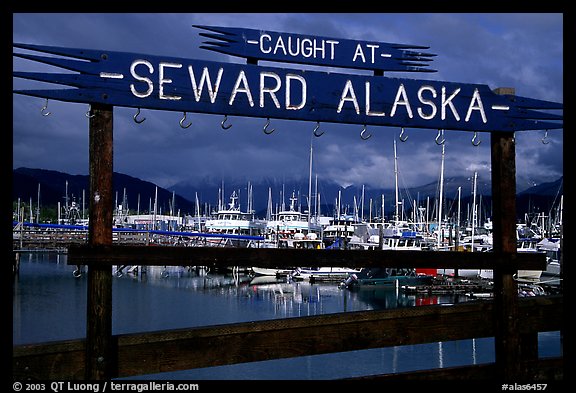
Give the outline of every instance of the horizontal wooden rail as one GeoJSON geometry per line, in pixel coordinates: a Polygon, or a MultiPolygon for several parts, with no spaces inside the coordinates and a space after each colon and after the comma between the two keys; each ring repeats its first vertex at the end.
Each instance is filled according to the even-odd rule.
{"type": "Polygon", "coordinates": [[[352,250],[253,248],[154,246],[127,246],[119,245],[105,246],[75,245],[68,248],[68,265],[102,265],[181,266],[215,266],[220,267],[237,266],[280,267],[313,266],[380,267],[391,267],[446,268],[465,269],[472,268],[485,269],[504,268],[511,272],[519,269],[534,270],[546,270],[545,253],[506,253],[443,251],[377,250],[352,250]]]}
{"type": "MultiPolygon", "coordinates": [[[[495,305],[490,301],[479,301],[447,306],[438,305],[376,311],[347,312],[305,317],[291,318],[132,334],[114,335],[113,342],[117,352],[115,377],[123,377],[284,358],[403,345],[408,345],[494,336],[494,325],[488,316],[493,314],[495,305]]],[[[13,350],[13,375],[16,380],[33,379],[57,380],[80,379],[84,378],[84,339],[58,342],[15,346],[13,350]]],[[[563,329],[563,296],[543,296],[519,299],[520,335],[530,336],[543,331],[554,331],[563,329]]]]}

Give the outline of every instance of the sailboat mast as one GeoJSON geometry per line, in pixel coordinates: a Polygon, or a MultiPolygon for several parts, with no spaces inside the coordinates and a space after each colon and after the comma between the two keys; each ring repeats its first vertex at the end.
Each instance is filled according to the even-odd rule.
{"type": "Polygon", "coordinates": [[[266,220],[269,221],[272,219],[272,202],[271,187],[269,187],[268,194],[267,211],[266,216],[266,220]]]}
{"type": "Polygon", "coordinates": [[[394,148],[394,161],[395,183],[395,226],[399,225],[398,224],[399,214],[398,208],[399,210],[399,203],[398,182],[398,173],[397,156],[396,143],[395,139],[393,144],[394,148]]]}
{"type": "Polygon", "coordinates": [[[315,203],[314,214],[316,221],[316,223],[318,223],[319,205],[318,185],[318,176],[316,173],[315,180],[315,189],[314,193],[315,197],[315,203]]]}
{"type": "Polygon", "coordinates": [[[155,189],[154,206],[153,223],[153,230],[156,230],[156,224],[157,206],[157,199],[158,189],[156,185],[155,189]]]}
{"type": "Polygon", "coordinates": [[[385,221],[385,198],[384,194],[381,194],[381,219],[382,225],[385,221]]]}
{"type": "Polygon", "coordinates": [[[363,223],[364,219],[364,206],[365,190],[365,186],[363,183],[362,188],[361,205],[361,212],[360,217],[361,215],[361,220],[363,223]]]}
{"type": "Polygon", "coordinates": [[[473,194],[472,217],[472,223],[471,242],[472,240],[471,250],[473,253],[474,249],[474,238],[476,222],[476,192],[477,176],[477,172],[474,172],[473,194]]]}
{"type": "Polygon", "coordinates": [[[37,199],[36,220],[37,221],[35,222],[40,223],[40,190],[41,186],[39,182],[38,184],[37,199]]]}
{"type": "Polygon", "coordinates": [[[442,242],[442,227],[441,229],[442,218],[443,193],[444,162],[445,152],[445,145],[446,144],[442,143],[442,153],[441,162],[440,185],[439,205],[438,214],[438,241],[437,246],[439,250],[442,242]]]}
{"type": "Polygon", "coordinates": [[[310,231],[311,214],[312,208],[311,210],[312,203],[311,205],[312,191],[312,170],[313,148],[313,139],[311,138],[310,148],[309,163],[309,172],[308,193],[308,204],[307,202],[308,210],[308,231],[310,231]]]}
{"type": "Polygon", "coordinates": [[[200,211],[200,207],[199,200],[197,192],[195,192],[195,199],[196,215],[198,226],[198,230],[200,233],[201,229],[201,222],[200,211]]]}

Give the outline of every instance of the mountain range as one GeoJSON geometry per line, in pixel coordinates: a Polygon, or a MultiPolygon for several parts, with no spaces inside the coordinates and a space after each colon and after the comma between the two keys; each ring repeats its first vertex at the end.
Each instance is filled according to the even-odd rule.
{"type": "MultiPolygon", "coordinates": [[[[127,205],[131,211],[143,213],[153,207],[156,191],[159,212],[169,213],[175,204],[174,214],[196,214],[196,197],[203,213],[218,209],[218,199],[223,195],[224,203],[228,203],[231,194],[235,190],[242,211],[246,211],[248,206],[248,195],[252,195],[251,205],[258,217],[265,217],[270,193],[273,212],[290,205],[290,198],[293,194],[297,197],[296,208],[302,211],[307,211],[308,189],[308,180],[280,180],[272,178],[252,182],[245,180],[225,183],[210,177],[194,184],[180,183],[168,188],[159,187],[152,183],[124,174],[113,172],[113,189],[115,193],[115,203],[127,205]]],[[[88,207],[89,175],[74,175],[46,169],[20,168],[13,170],[12,199],[37,205],[39,189],[41,206],[57,206],[58,202],[65,204],[67,197],[81,205],[83,196],[88,207]]],[[[354,213],[354,203],[359,211],[364,200],[364,218],[379,216],[383,197],[387,219],[393,215],[395,202],[395,189],[377,189],[356,185],[344,187],[330,181],[312,182],[312,198],[313,204],[318,193],[320,200],[321,214],[332,216],[339,196],[342,212],[354,213]]],[[[526,213],[541,212],[548,213],[552,207],[557,205],[563,192],[563,176],[555,181],[534,186],[517,193],[517,213],[520,218],[526,213]]],[[[465,176],[445,178],[443,188],[444,212],[455,212],[460,187],[461,214],[466,214],[466,210],[473,197],[473,179],[465,176]]],[[[409,211],[415,200],[418,206],[428,207],[431,213],[439,192],[439,182],[432,182],[421,186],[399,189],[399,199],[409,211]]],[[[476,202],[481,204],[490,217],[491,188],[490,180],[478,177],[476,183],[476,202]]]]}

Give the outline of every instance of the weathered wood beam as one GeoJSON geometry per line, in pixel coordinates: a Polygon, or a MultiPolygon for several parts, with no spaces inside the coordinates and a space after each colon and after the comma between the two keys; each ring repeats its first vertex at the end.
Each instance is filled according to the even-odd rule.
{"type": "MultiPolygon", "coordinates": [[[[112,229],[110,224],[113,218],[112,206],[113,202],[113,109],[112,105],[92,104],[90,112],[89,131],[90,194],[88,241],[91,246],[105,246],[112,245],[112,229]]],[[[86,352],[86,373],[85,378],[89,380],[101,380],[108,379],[114,374],[115,364],[115,353],[112,341],[112,270],[110,266],[102,265],[90,265],[88,269],[87,292],[86,352]]]]}
{"type": "MultiPolygon", "coordinates": [[[[249,322],[194,328],[119,335],[112,337],[118,352],[118,377],[131,376],[265,360],[402,345],[406,345],[494,336],[494,325],[486,322],[486,316],[493,312],[494,304],[490,301],[464,303],[450,306],[440,305],[373,311],[345,312],[316,316],[249,322]]],[[[71,379],[82,379],[84,371],[83,353],[84,339],[63,342],[15,346],[13,352],[13,378],[54,380],[71,379]]],[[[544,296],[519,299],[520,334],[529,334],[540,331],[556,331],[563,327],[563,296],[544,296]]]]}
{"type": "Polygon", "coordinates": [[[513,273],[516,269],[539,270],[546,270],[545,254],[541,253],[494,253],[490,252],[476,253],[449,251],[369,250],[325,250],[257,248],[192,247],[132,246],[115,245],[108,246],[77,245],[68,247],[68,265],[101,265],[105,266],[120,265],[163,266],[248,266],[271,267],[317,266],[380,267],[456,268],[461,269],[471,268],[492,269],[496,266],[506,268],[513,273]]]}

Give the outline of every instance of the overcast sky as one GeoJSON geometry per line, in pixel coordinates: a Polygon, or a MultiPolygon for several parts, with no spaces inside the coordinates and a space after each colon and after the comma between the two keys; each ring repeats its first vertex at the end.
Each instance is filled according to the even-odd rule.
{"type": "MultiPolygon", "coordinates": [[[[386,73],[384,76],[484,84],[491,88],[514,87],[517,95],[563,103],[563,15],[542,13],[524,14],[358,14],[352,13],[322,14],[318,13],[256,14],[207,13],[191,14],[26,14],[13,14],[13,42],[66,47],[116,51],[244,64],[245,60],[201,49],[200,44],[206,40],[193,25],[227,26],[348,39],[429,46],[428,52],[437,54],[430,67],[437,73],[386,73]]],[[[236,178],[256,181],[263,177],[307,179],[311,140],[314,148],[314,173],[320,181],[332,180],[344,186],[351,184],[390,188],[394,185],[393,140],[397,141],[399,170],[404,186],[415,186],[439,180],[441,149],[434,141],[437,130],[407,128],[407,142],[398,141],[399,128],[369,126],[370,140],[361,140],[361,126],[322,122],[322,137],[312,138],[315,123],[272,119],[270,127],[276,129],[270,136],[263,133],[265,119],[234,117],[228,119],[233,127],[225,131],[219,126],[224,117],[215,115],[188,114],[193,126],[185,130],[179,126],[182,113],[144,109],[141,114],[147,120],[140,124],[133,122],[134,108],[115,107],[114,112],[114,170],[167,187],[186,181],[193,183],[207,177],[217,181],[236,178]]],[[[49,100],[50,117],[40,113],[45,99],[13,94],[13,168],[24,167],[49,169],[75,174],[88,174],[88,105],[49,100]]],[[[517,175],[519,189],[553,180],[563,175],[563,133],[562,129],[548,131],[547,145],[541,142],[546,130],[516,133],[517,175]]],[[[475,170],[488,178],[490,167],[489,134],[479,133],[481,144],[476,147],[471,144],[472,132],[446,131],[445,176],[471,176],[475,170]]],[[[13,57],[14,70],[55,72],[54,68],[13,57]]],[[[45,88],[45,84],[13,78],[14,88],[45,88]]],[[[274,63],[275,67],[302,69],[299,65],[274,63]]]]}

